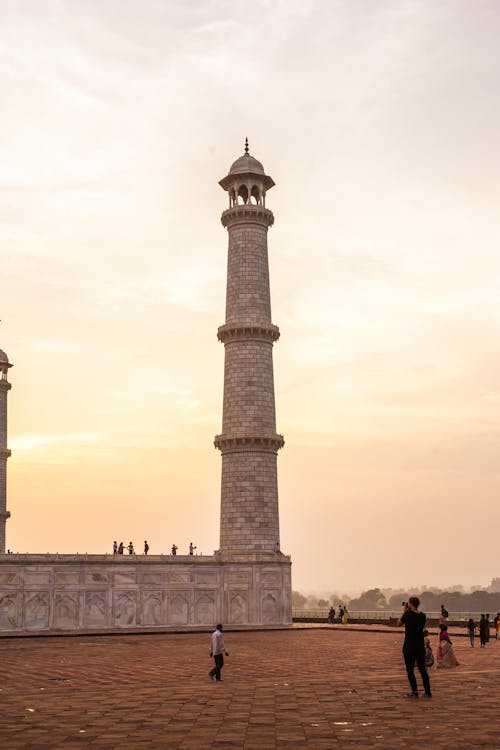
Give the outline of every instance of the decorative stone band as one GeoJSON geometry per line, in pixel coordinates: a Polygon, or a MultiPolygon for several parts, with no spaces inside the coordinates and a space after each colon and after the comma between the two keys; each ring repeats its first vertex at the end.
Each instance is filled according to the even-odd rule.
{"type": "Polygon", "coordinates": [[[256,435],[252,436],[227,436],[222,434],[216,436],[214,440],[214,444],[223,454],[232,453],[248,452],[249,449],[254,450],[275,453],[284,446],[285,441],[282,435],[277,434],[260,436],[256,435]]]}
{"type": "Polygon", "coordinates": [[[225,210],[221,216],[221,222],[226,228],[239,223],[259,223],[267,227],[273,226],[274,220],[274,215],[270,210],[259,205],[247,204],[245,205],[238,205],[225,210]]]}
{"type": "Polygon", "coordinates": [[[277,341],[280,335],[279,328],[273,324],[259,325],[243,325],[225,324],[218,328],[217,336],[219,340],[225,344],[237,341],[246,340],[265,340],[271,342],[277,341]]]}
{"type": "Polygon", "coordinates": [[[10,511],[0,511],[0,520],[6,520],[11,517],[11,515],[10,511]]]}
{"type": "Polygon", "coordinates": [[[7,391],[11,389],[12,388],[12,384],[8,381],[4,379],[0,379],[0,391],[5,390],[3,391],[7,391]]]}
{"type": "Polygon", "coordinates": [[[5,459],[5,460],[11,456],[11,450],[9,449],[0,449],[0,461],[1,459],[5,459]]]}

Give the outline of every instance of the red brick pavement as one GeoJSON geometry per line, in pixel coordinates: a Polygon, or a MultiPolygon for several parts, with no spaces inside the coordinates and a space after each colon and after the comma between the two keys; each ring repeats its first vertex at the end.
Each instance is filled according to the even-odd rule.
{"type": "Polygon", "coordinates": [[[486,649],[470,648],[466,639],[455,638],[455,647],[461,666],[454,670],[431,672],[433,695],[432,701],[404,699],[408,687],[401,657],[402,634],[318,629],[285,631],[226,633],[229,654],[220,685],[209,681],[207,674],[211,666],[208,634],[188,634],[0,639],[0,749],[139,748],[198,750],[209,748],[253,750],[384,748],[426,748],[438,749],[500,748],[500,642],[492,641],[486,649]]]}

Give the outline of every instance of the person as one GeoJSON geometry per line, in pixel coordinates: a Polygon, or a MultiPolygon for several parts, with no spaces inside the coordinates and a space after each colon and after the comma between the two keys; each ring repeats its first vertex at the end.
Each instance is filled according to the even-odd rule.
{"type": "Polygon", "coordinates": [[[116,555],[117,553],[118,547],[116,539],[113,543],[113,554],[116,555]]]}
{"type": "Polygon", "coordinates": [[[486,615],[482,612],[479,623],[479,627],[480,647],[483,648],[486,646],[487,640],[487,630],[489,630],[489,624],[486,620],[486,615]]]}
{"type": "Polygon", "coordinates": [[[344,609],[342,604],[339,605],[338,613],[338,617],[339,623],[342,623],[343,613],[344,615],[344,609]]]}
{"type": "Polygon", "coordinates": [[[471,617],[468,621],[466,626],[468,633],[471,647],[474,647],[475,636],[475,632],[476,628],[473,618],[471,617]]]}
{"type": "Polygon", "coordinates": [[[490,639],[490,616],[488,612],[485,616],[486,624],[486,643],[489,643],[490,639]]]}
{"type": "Polygon", "coordinates": [[[275,553],[279,553],[280,551],[280,546],[279,541],[276,541],[275,546],[275,550],[274,548],[275,553]]]}
{"type": "Polygon", "coordinates": [[[426,667],[425,660],[424,632],[426,621],[426,615],[419,611],[420,601],[418,597],[412,596],[404,605],[403,611],[398,621],[399,626],[405,625],[405,637],[402,651],[408,678],[411,688],[411,692],[406,695],[410,698],[418,698],[419,696],[414,670],[415,664],[416,663],[421,676],[424,689],[424,694],[427,699],[432,697],[430,682],[426,667]]]}
{"type": "Polygon", "coordinates": [[[343,613],[342,616],[342,620],[341,620],[343,624],[347,624],[348,620],[349,613],[348,612],[347,605],[344,605],[343,613]]]}
{"type": "Polygon", "coordinates": [[[149,550],[149,546],[147,540],[145,540],[144,543],[144,555],[147,555],[149,550]]]}
{"type": "Polygon", "coordinates": [[[118,549],[118,553],[119,555],[123,555],[124,553],[124,546],[123,541],[119,543],[118,549]]]}
{"type": "Polygon", "coordinates": [[[451,640],[450,640],[446,624],[442,624],[438,627],[440,628],[439,639],[439,643],[437,651],[437,668],[450,668],[458,666],[459,664],[453,649],[451,640]]]}
{"type": "Polygon", "coordinates": [[[174,544],[173,544],[171,549],[171,553],[174,557],[176,555],[178,547],[174,544]]]}
{"type": "Polygon", "coordinates": [[[441,606],[441,615],[444,620],[445,620],[449,617],[449,613],[442,603],[441,606]]]}
{"type": "Polygon", "coordinates": [[[500,612],[497,612],[497,613],[494,619],[495,639],[498,640],[500,639],[500,612]]]}
{"type": "Polygon", "coordinates": [[[134,554],[134,549],[132,541],[130,541],[128,546],[127,548],[130,556],[134,554]]]}
{"type": "Polygon", "coordinates": [[[210,656],[214,658],[215,665],[209,672],[208,674],[211,679],[215,681],[221,681],[221,670],[224,664],[224,654],[229,657],[229,655],[225,648],[223,633],[223,626],[219,622],[211,636],[211,647],[210,656]]]}
{"type": "Polygon", "coordinates": [[[328,622],[331,624],[333,624],[335,620],[335,608],[332,606],[331,606],[329,611],[328,618],[328,622]]]}
{"type": "Polygon", "coordinates": [[[424,629],[423,634],[424,640],[425,658],[425,662],[426,668],[431,668],[434,664],[434,657],[430,641],[429,633],[427,629],[424,629]]]}
{"type": "Polygon", "coordinates": [[[197,547],[192,544],[194,543],[190,542],[189,547],[189,555],[193,557],[194,551],[197,547]]]}

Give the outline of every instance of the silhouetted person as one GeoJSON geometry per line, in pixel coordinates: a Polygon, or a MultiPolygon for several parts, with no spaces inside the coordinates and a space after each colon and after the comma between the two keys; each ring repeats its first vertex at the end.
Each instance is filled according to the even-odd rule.
{"type": "Polygon", "coordinates": [[[486,615],[482,612],[479,623],[479,627],[480,647],[484,648],[487,642],[487,631],[489,628],[489,624],[486,619],[486,615]]]}
{"type": "Polygon", "coordinates": [[[276,541],[275,546],[275,550],[274,548],[275,553],[279,553],[280,551],[280,546],[279,541],[276,541]]]}
{"type": "Polygon", "coordinates": [[[191,557],[194,553],[194,551],[197,547],[192,544],[194,543],[190,542],[189,547],[189,554],[191,557]]]}
{"type": "Polygon", "coordinates": [[[217,681],[221,681],[221,672],[224,662],[223,655],[229,656],[228,652],[226,651],[222,632],[223,628],[222,624],[217,624],[215,630],[211,636],[211,649],[210,656],[214,658],[215,665],[208,674],[211,679],[217,681]]]}
{"type": "Polygon", "coordinates": [[[132,541],[130,541],[128,546],[127,548],[130,556],[134,554],[134,549],[132,541]]]}
{"type": "Polygon", "coordinates": [[[490,616],[488,612],[485,616],[486,624],[486,643],[489,643],[490,639],[490,616]]]}
{"type": "Polygon", "coordinates": [[[118,553],[119,555],[123,555],[124,553],[124,545],[121,541],[118,547],[118,553]]]}
{"type": "Polygon", "coordinates": [[[405,606],[403,612],[398,621],[398,625],[405,625],[405,637],[403,647],[403,653],[407,674],[411,689],[411,693],[406,694],[410,698],[418,698],[419,696],[416,679],[414,673],[415,661],[419,670],[423,684],[425,696],[429,698],[432,697],[429,678],[426,667],[425,660],[424,632],[426,621],[426,615],[418,610],[421,601],[417,597],[411,596],[405,606]]]}
{"type": "Polygon", "coordinates": [[[113,554],[116,555],[117,553],[118,547],[116,539],[113,543],[113,554]]]}
{"type": "Polygon", "coordinates": [[[471,647],[474,647],[475,633],[475,631],[476,627],[473,619],[474,618],[470,617],[466,626],[468,633],[471,647]]]}
{"type": "Polygon", "coordinates": [[[449,617],[449,613],[442,603],[441,606],[441,616],[445,619],[447,619],[449,617]]]}
{"type": "Polygon", "coordinates": [[[175,556],[177,552],[178,547],[174,544],[173,543],[171,550],[171,554],[175,556]]]}
{"type": "Polygon", "coordinates": [[[149,550],[149,546],[147,541],[144,541],[144,555],[147,555],[149,550]]]}

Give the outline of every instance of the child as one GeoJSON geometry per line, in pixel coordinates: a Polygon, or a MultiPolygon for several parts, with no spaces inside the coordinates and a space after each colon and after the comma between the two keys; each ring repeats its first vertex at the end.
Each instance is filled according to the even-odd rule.
{"type": "Polygon", "coordinates": [[[426,628],[423,632],[424,639],[425,657],[425,664],[427,668],[434,666],[434,657],[430,641],[429,633],[426,628]]]}

